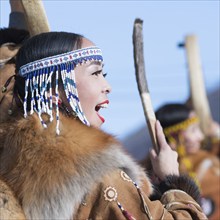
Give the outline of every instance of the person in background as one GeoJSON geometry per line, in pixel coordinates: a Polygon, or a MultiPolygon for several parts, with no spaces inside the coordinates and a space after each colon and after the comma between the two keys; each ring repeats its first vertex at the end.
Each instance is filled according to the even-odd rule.
{"type": "MultiPolygon", "coordinates": [[[[6,28],[1,27],[0,32],[0,86],[1,90],[0,91],[0,136],[4,134],[3,122],[11,122],[13,118],[17,115],[17,108],[13,99],[13,89],[15,69],[15,61],[16,55],[21,45],[25,39],[29,38],[29,34],[27,30],[27,27],[24,14],[24,10],[22,4],[20,0],[10,0],[11,12],[9,18],[9,26],[6,28]]],[[[0,219],[18,219],[20,220],[25,219],[24,213],[15,197],[13,192],[9,186],[3,179],[1,175],[0,178],[0,219]]],[[[0,148],[0,154],[1,152],[1,146],[0,148]]]]}
{"type": "Polygon", "coordinates": [[[202,148],[208,151],[214,155],[216,155],[220,160],[220,127],[219,123],[215,121],[211,121],[208,134],[206,135],[204,140],[202,144],[202,148]]]}
{"type": "MultiPolygon", "coordinates": [[[[220,160],[220,124],[216,121],[212,119],[211,119],[208,126],[207,124],[207,126],[209,129],[204,134],[204,138],[201,144],[201,148],[208,151],[219,158],[220,160]]],[[[192,100],[190,99],[188,99],[186,103],[185,103],[188,108],[193,109],[192,100]]]]}
{"type": "Polygon", "coordinates": [[[23,6],[20,0],[10,0],[11,12],[9,18],[9,28],[0,28],[0,85],[1,89],[0,94],[0,123],[4,122],[8,120],[11,120],[16,113],[16,108],[15,103],[13,99],[13,88],[15,68],[15,61],[16,55],[19,49],[22,44],[29,36],[25,19],[24,10],[23,6]]]}
{"type": "Polygon", "coordinates": [[[160,122],[163,128],[164,133],[168,142],[172,149],[178,152],[179,167],[180,173],[187,174],[196,180],[199,187],[200,187],[202,195],[202,206],[206,214],[210,220],[219,219],[219,211],[220,207],[219,200],[220,191],[219,184],[220,167],[219,158],[207,151],[201,148],[201,144],[204,139],[204,135],[201,130],[199,126],[199,120],[194,111],[185,104],[177,103],[171,103],[161,106],[156,112],[156,117],[160,122]]]}
{"type": "Polygon", "coordinates": [[[111,91],[111,87],[107,81],[103,70],[104,62],[101,49],[84,36],[75,33],[59,32],[50,32],[36,35],[25,42],[18,52],[16,62],[16,72],[14,88],[14,94],[17,105],[22,106],[19,110],[23,115],[18,116],[15,123],[6,123],[0,127],[3,131],[0,137],[0,159],[1,163],[0,174],[4,180],[11,188],[27,219],[138,219],[207,219],[199,205],[200,199],[200,194],[196,184],[190,177],[179,175],[177,153],[170,148],[166,141],[159,122],[156,123],[156,134],[159,145],[159,154],[151,150],[151,158],[154,171],[160,182],[157,186],[152,184],[144,169],[135,162],[124,150],[122,145],[112,136],[102,131],[100,126],[106,121],[101,114],[101,109],[108,107],[109,103],[108,95],[111,91]],[[150,199],[152,195],[156,199],[150,199]]]}

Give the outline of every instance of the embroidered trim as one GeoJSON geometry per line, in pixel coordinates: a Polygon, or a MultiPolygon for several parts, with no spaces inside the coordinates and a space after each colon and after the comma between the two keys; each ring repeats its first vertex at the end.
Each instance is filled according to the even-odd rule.
{"type": "Polygon", "coordinates": [[[31,72],[45,68],[51,67],[70,62],[74,62],[75,65],[82,63],[83,59],[85,61],[90,59],[94,59],[98,60],[103,61],[101,49],[95,46],[91,47],[89,47],[73,51],[57,55],[45,58],[32,62],[29,63],[25,65],[21,66],[20,71],[19,69],[19,74],[24,77],[27,74],[31,72]]]}
{"type": "Polygon", "coordinates": [[[129,212],[124,209],[122,205],[118,202],[117,203],[118,207],[120,208],[123,214],[127,220],[135,220],[137,219],[133,217],[129,212]]]}
{"type": "Polygon", "coordinates": [[[116,201],[117,197],[117,192],[115,188],[110,186],[108,187],[104,190],[104,196],[105,200],[112,202],[112,201],[116,201]]]}
{"type": "Polygon", "coordinates": [[[120,174],[123,180],[130,182],[132,182],[131,178],[123,171],[121,171],[120,174]]]}
{"type": "Polygon", "coordinates": [[[192,201],[176,201],[178,202],[172,201],[174,202],[171,202],[165,205],[166,209],[169,209],[167,210],[171,209],[172,206],[177,205],[181,205],[185,204],[189,207],[192,208],[193,206],[197,208],[198,210],[202,212],[202,208],[196,203],[192,201]]]}
{"type": "Polygon", "coordinates": [[[164,196],[165,196],[170,193],[177,192],[184,193],[182,194],[188,195],[186,192],[178,189],[171,189],[167,191],[166,191],[163,195],[161,199],[162,200],[164,196]]]}
{"type": "MultiPolygon", "coordinates": [[[[142,204],[143,209],[145,213],[148,217],[149,220],[153,220],[153,218],[147,205],[145,201],[144,197],[140,188],[137,184],[137,183],[132,180],[124,171],[120,171],[122,172],[120,173],[122,178],[129,182],[132,182],[136,189],[140,197],[142,204]]],[[[122,206],[118,201],[117,204],[118,202],[118,206],[121,210],[123,214],[126,218],[126,219],[131,220],[135,219],[128,211],[124,210],[124,208],[122,206]]]]}
{"type": "Polygon", "coordinates": [[[171,135],[171,134],[187,128],[189,125],[199,122],[199,121],[198,117],[192,117],[186,120],[184,120],[184,121],[174,125],[167,127],[163,130],[165,135],[167,136],[171,135]]]}

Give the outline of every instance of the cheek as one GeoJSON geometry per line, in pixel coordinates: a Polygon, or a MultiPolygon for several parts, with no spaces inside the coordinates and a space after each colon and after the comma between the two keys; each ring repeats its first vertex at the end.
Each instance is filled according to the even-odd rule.
{"type": "Polygon", "coordinates": [[[87,98],[88,100],[90,92],[89,90],[89,86],[85,83],[79,83],[77,84],[76,85],[77,89],[80,102],[84,102],[85,99],[85,102],[87,98]]]}
{"type": "Polygon", "coordinates": [[[184,139],[186,140],[185,141],[186,145],[192,145],[195,141],[192,139],[194,138],[188,137],[184,139]]]}
{"type": "Polygon", "coordinates": [[[85,88],[82,86],[77,86],[78,95],[81,105],[84,100],[86,96],[87,92],[86,87],[85,88]]]}
{"type": "Polygon", "coordinates": [[[197,151],[200,147],[200,142],[193,136],[191,135],[185,139],[185,143],[186,151],[189,153],[193,153],[197,152],[197,151]]]}
{"type": "Polygon", "coordinates": [[[184,132],[184,142],[186,143],[183,143],[187,146],[185,147],[190,146],[195,142],[195,137],[194,139],[193,134],[192,136],[190,132],[186,132],[185,134],[184,132]]]}
{"type": "Polygon", "coordinates": [[[83,111],[88,119],[89,116],[94,113],[95,105],[96,105],[97,95],[92,87],[88,84],[82,83],[83,84],[78,84],[77,87],[79,100],[83,111]]]}
{"type": "Polygon", "coordinates": [[[97,99],[97,95],[94,90],[90,87],[85,85],[86,86],[83,86],[79,87],[78,92],[79,99],[82,105],[82,102],[86,102],[83,104],[95,102],[94,101],[96,97],[97,99]]]}

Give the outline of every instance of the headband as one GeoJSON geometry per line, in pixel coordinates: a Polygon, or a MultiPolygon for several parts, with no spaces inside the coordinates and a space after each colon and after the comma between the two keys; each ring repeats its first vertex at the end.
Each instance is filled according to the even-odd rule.
{"type": "Polygon", "coordinates": [[[179,130],[183,130],[186,129],[189,125],[199,122],[199,121],[198,117],[194,116],[194,117],[189,118],[185,120],[184,121],[171,126],[167,127],[163,130],[165,135],[168,136],[172,134],[181,131],[179,130]]]}
{"type": "Polygon", "coordinates": [[[100,49],[95,46],[85,48],[57,55],[52,56],[31,62],[27,64],[20,67],[19,71],[19,75],[25,78],[25,95],[23,104],[24,112],[24,117],[28,116],[27,115],[27,99],[29,95],[31,97],[30,110],[30,114],[37,113],[42,125],[46,128],[47,126],[41,117],[42,113],[46,113],[50,115],[50,121],[53,121],[52,106],[52,75],[55,74],[55,95],[56,117],[57,123],[56,128],[56,132],[59,136],[60,131],[59,128],[59,104],[58,106],[59,97],[58,86],[59,72],[61,73],[61,77],[66,97],[72,109],[76,114],[76,115],[84,124],[89,125],[88,121],[82,110],[80,102],[78,96],[78,92],[76,86],[74,69],[76,65],[82,64],[88,61],[95,60],[101,62],[103,61],[102,53],[100,49]]]}

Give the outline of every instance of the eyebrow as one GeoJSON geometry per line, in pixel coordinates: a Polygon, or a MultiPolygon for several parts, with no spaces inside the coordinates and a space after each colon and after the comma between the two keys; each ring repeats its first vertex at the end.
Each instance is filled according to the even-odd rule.
{"type": "Polygon", "coordinates": [[[99,61],[94,60],[90,62],[88,66],[93,65],[98,65],[102,64],[102,67],[104,67],[104,63],[99,61]]]}

